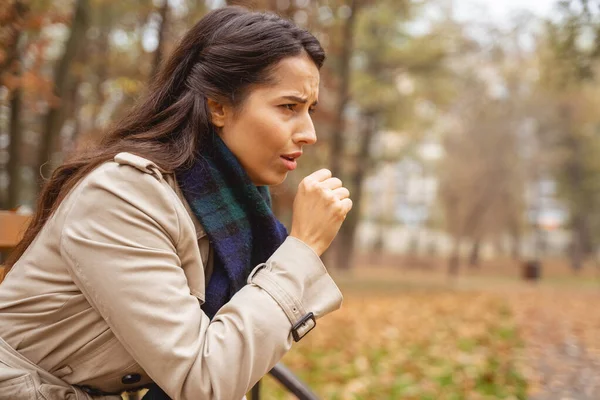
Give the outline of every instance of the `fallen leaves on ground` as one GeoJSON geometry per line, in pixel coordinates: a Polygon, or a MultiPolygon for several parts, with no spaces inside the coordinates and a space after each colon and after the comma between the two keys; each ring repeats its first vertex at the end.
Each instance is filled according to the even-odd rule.
{"type": "MultiPolygon", "coordinates": [[[[521,346],[510,310],[504,300],[496,295],[486,293],[445,291],[400,294],[391,296],[346,296],[342,309],[320,320],[316,329],[309,334],[284,357],[283,362],[300,376],[321,398],[334,400],[359,399],[525,399],[526,385],[519,365],[521,346]]],[[[270,376],[263,381],[262,396],[266,399],[293,399],[270,376]]]]}

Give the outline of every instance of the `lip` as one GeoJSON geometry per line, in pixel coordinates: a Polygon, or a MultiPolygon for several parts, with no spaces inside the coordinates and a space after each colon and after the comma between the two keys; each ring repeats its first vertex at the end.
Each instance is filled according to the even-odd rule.
{"type": "Polygon", "coordinates": [[[303,154],[302,151],[297,151],[299,152],[288,153],[290,154],[284,154],[280,156],[282,157],[291,158],[295,160],[296,159],[300,157],[303,154]]]}
{"type": "Polygon", "coordinates": [[[280,157],[285,167],[290,171],[292,171],[297,168],[297,164],[296,159],[290,160],[287,159],[283,156],[280,157]]]}
{"type": "Polygon", "coordinates": [[[282,155],[280,157],[285,167],[290,171],[292,171],[297,168],[297,161],[296,161],[302,154],[301,150],[297,152],[295,152],[282,155]]]}

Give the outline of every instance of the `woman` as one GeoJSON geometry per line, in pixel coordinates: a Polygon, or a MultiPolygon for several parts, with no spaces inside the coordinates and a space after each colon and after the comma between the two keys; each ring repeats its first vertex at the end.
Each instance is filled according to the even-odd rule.
{"type": "Polygon", "coordinates": [[[207,15],[187,33],[165,64],[145,100],[93,150],[58,168],[44,189],[34,219],[8,264],[13,266],[0,287],[0,399],[46,399],[119,398],[117,394],[154,383],[173,399],[239,399],[299,340],[316,325],[314,320],[338,308],[343,298],[319,258],[332,241],[351,206],[348,190],[326,170],[318,170],[301,181],[294,204],[290,236],[271,213],[267,186],[281,183],[296,166],[304,146],[317,142],[310,114],[318,101],[319,74],[325,56],[316,38],[276,15],[249,12],[239,8],[222,8],[207,15]]]}

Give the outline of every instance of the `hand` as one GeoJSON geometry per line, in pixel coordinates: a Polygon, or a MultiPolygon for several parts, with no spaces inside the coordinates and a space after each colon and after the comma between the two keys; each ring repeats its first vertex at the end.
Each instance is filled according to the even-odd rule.
{"type": "Polygon", "coordinates": [[[342,186],[341,180],[332,176],[331,170],[321,169],[304,178],[299,185],[297,194],[294,200],[293,208],[292,227],[290,235],[302,241],[312,248],[320,256],[328,248],[338,232],[347,214],[352,208],[349,190],[342,186]]]}

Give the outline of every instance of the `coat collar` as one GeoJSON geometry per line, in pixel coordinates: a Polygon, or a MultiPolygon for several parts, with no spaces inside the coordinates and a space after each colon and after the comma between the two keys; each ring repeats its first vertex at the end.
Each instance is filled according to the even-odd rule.
{"type": "Polygon", "coordinates": [[[189,215],[193,222],[196,232],[197,239],[203,238],[207,234],[192,211],[181,190],[177,182],[174,174],[168,172],[160,167],[152,161],[137,155],[127,152],[121,152],[114,157],[114,161],[122,165],[127,165],[132,166],[144,172],[155,176],[159,181],[163,180],[168,183],[175,192],[180,200],[184,205],[189,215]]]}

